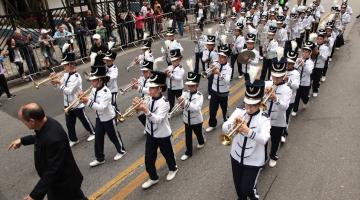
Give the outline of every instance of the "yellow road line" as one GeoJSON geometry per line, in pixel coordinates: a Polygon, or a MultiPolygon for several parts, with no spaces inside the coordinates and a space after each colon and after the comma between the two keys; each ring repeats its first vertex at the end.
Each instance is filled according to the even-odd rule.
{"type": "MultiPolygon", "coordinates": [[[[137,160],[124,170],[123,170],[117,175],[100,188],[89,197],[90,200],[95,200],[99,198],[103,195],[108,192],[114,187],[119,184],[129,176],[134,171],[144,164],[144,155],[137,160]]],[[[233,86],[232,86],[230,90],[230,94],[232,94],[244,84],[244,80],[241,80],[233,86]]],[[[183,131],[184,133],[184,127],[182,127],[173,132],[173,138],[176,139],[183,131]]],[[[205,114],[209,112],[209,108],[207,105],[206,107],[202,109],[202,113],[205,114]]]]}
{"type": "MultiPolygon", "coordinates": [[[[148,177],[148,175],[146,171],[142,171],[136,178],[131,181],[124,187],[119,191],[112,198],[112,200],[120,200],[124,199],[144,182],[148,177]]],[[[243,88],[233,96],[229,101],[229,106],[230,106],[236,103],[240,98],[244,96],[244,92],[245,88],[243,88]]],[[[185,145],[185,141],[181,140],[173,146],[175,154],[182,150],[185,145]]],[[[162,156],[158,159],[157,160],[156,165],[157,169],[158,169],[165,165],[165,160],[163,156],[162,156]]],[[[204,126],[208,125],[208,121],[204,121],[204,126]]],[[[218,112],[217,116],[218,116],[223,113],[219,112],[218,112]]]]}

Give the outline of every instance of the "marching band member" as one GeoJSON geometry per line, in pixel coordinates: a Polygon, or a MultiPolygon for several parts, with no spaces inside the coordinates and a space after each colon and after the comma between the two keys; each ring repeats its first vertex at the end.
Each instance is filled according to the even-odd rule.
{"type": "Polygon", "coordinates": [[[256,57],[247,64],[243,64],[241,69],[243,74],[245,75],[245,80],[249,80],[249,74],[248,76],[249,68],[253,67],[257,67],[258,65],[260,56],[258,51],[255,49],[255,45],[256,35],[254,34],[248,34],[247,37],[246,42],[246,46],[247,48],[242,50],[241,52],[247,51],[251,51],[254,52],[255,56],[256,57]]]}
{"type": "Polygon", "coordinates": [[[210,132],[215,129],[217,125],[216,115],[220,104],[223,116],[223,120],[225,121],[227,120],[227,116],[228,98],[230,86],[230,82],[232,70],[230,65],[228,62],[228,58],[231,54],[231,50],[229,49],[228,45],[224,45],[219,47],[219,61],[212,64],[214,67],[211,73],[213,74],[212,90],[212,94],[210,100],[209,107],[210,115],[209,122],[209,126],[206,130],[206,132],[210,132]]]}
{"type": "Polygon", "coordinates": [[[175,98],[179,98],[182,94],[183,88],[183,77],[185,72],[184,69],[180,63],[182,56],[180,50],[181,49],[175,49],[170,51],[170,55],[171,65],[169,65],[165,71],[166,77],[167,75],[167,80],[166,80],[168,88],[168,99],[170,106],[170,112],[174,106],[175,102],[175,98]]]}
{"type": "MultiPolygon", "coordinates": [[[[77,95],[82,89],[82,79],[80,75],[76,70],[75,61],[75,53],[71,52],[65,54],[65,59],[61,64],[64,68],[65,73],[61,79],[54,79],[50,82],[59,88],[63,92],[64,100],[64,107],[67,108],[71,102],[75,99],[77,95]]],[[[95,139],[95,131],[93,125],[86,114],[84,110],[85,105],[80,103],[76,107],[65,114],[66,126],[68,130],[69,140],[70,147],[71,147],[79,143],[76,133],[76,129],[75,127],[77,117],[81,122],[84,128],[89,132],[89,136],[86,141],[91,141],[95,139]]],[[[50,77],[52,77],[56,74],[51,74],[50,77]]]]}
{"type": "Polygon", "coordinates": [[[105,163],[104,146],[104,137],[106,132],[110,140],[114,145],[117,151],[117,153],[114,158],[115,161],[121,159],[126,153],[121,137],[120,133],[117,129],[116,124],[117,126],[116,114],[115,110],[111,102],[112,96],[110,91],[106,84],[110,78],[106,74],[106,68],[103,66],[93,66],[88,80],[90,81],[93,88],[90,95],[82,97],[79,101],[85,104],[90,108],[96,111],[95,139],[95,155],[96,159],[89,163],[90,167],[94,167],[105,163]]]}
{"type": "Polygon", "coordinates": [[[239,75],[238,77],[239,79],[242,78],[242,71],[241,67],[242,65],[237,60],[239,54],[242,50],[244,47],[245,43],[245,39],[243,35],[242,34],[243,24],[239,23],[238,23],[234,30],[234,35],[235,39],[234,43],[230,45],[230,46],[232,50],[231,59],[231,66],[232,70],[231,79],[233,79],[234,69],[235,62],[237,63],[239,75]]]}
{"type": "Polygon", "coordinates": [[[233,112],[228,120],[222,126],[224,132],[226,133],[234,129],[237,124],[244,122],[236,131],[237,133],[233,139],[230,153],[233,178],[234,183],[239,200],[254,199],[259,199],[259,197],[256,190],[258,177],[262,168],[265,164],[266,158],[266,144],[270,137],[270,120],[267,113],[262,112],[260,109],[260,105],[264,92],[264,88],[265,84],[264,81],[256,80],[254,82],[246,81],[246,87],[245,96],[244,98],[245,108],[238,108],[233,112]]]}
{"type": "Polygon", "coordinates": [[[171,65],[170,54],[169,56],[170,51],[176,49],[180,49],[180,52],[184,51],[183,50],[183,48],[181,44],[176,40],[175,39],[175,35],[176,31],[175,28],[171,27],[168,27],[167,30],[166,37],[167,35],[167,40],[165,42],[165,49],[162,48],[161,52],[165,53],[166,61],[169,64],[167,65],[171,65]]]}
{"type": "Polygon", "coordinates": [[[309,42],[306,42],[302,48],[302,57],[304,64],[299,70],[300,70],[300,82],[299,87],[296,94],[292,113],[291,114],[292,116],[296,116],[297,114],[298,109],[300,101],[300,99],[304,102],[303,106],[305,109],[309,100],[309,94],[311,86],[311,75],[314,67],[314,63],[311,59],[310,57],[312,52],[314,48],[314,44],[312,42],[308,41],[309,42]]]}
{"type": "MultiPolygon", "coordinates": [[[[156,169],[155,164],[157,156],[157,149],[160,148],[160,151],[164,157],[169,168],[169,172],[166,178],[168,182],[175,178],[176,174],[178,171],[171,142],[171,138],[172,132],[169,122],[168,117],[168,113],[170,110],[170,106],[168,101],[163,97],[162,92],[166,92],[166,75],[162,72],[154,71],[153,75],[150,79],[149,88],[149,94],[151,98],[147,103],[143,102],[140,106],[136,107],[138,112],[143,112],[146,116],[146,123],[145,128],[147,139],[146,137],[145,152],[145,166],[146,170],[149,175],[149,179],[141,185],[143,189],[147,189],[159,182],[159,178],[156,169]]],[[[135,99],[133,103],[135,104],[139,102],[135,99]]]]}
{"type": "Polygon", "coordinates": [[[269,116],[271,120],[271,128],[270,132],[271,138],[271,146],[269,166],[271,167],[275,167],[277,163],[278,157],[278,151],[280,142],[287,125],[286,122],[286,111],[288,107],[291,98],[292,92],[288,85],[284,81],[286,73],[286,60],[283,56],[279,60],[280,54],[277,58],[273,59],[273,62],[271,71],[272,81],[267,81],[266,86],[265,93],[269,96],[269,100],[267,103],[267,109],[266,111],[269,116]]]}
{"type": "Polygon", "coordinates": [[[305,18],[305,7],[303,6],[299,6],[298,9],[298,29],[300,34],[298,38],[297,39],[297,45],[300,49],[301,48],[304,40],[305,34],[305,27],[306,23],[305,18]]]}
{"type": "Polygon", "coordinates": [[[263,47],[263,53],[265,57],[263,63],[260,79],[264,81],[267,75],[267,80],[269,80],[271,71],[272,59],[276,57],[277,56],[277,52],[276,51],[278,47],[278,43],[274,38],[276,32],[276,28],[272,26],[270,26],[268,32],[268,41],[266,42],[265,43],[263,47]]]}
{"type": "Polygon", "coordinates": [[[195,29],[197,37],[197,40],[194,41],[195,45],[195,66],[194,71],[195,73],[199,73],[200,62],[201,62],[203,71],[205,71],[205,64],[202,60],[202,56],[204,51],[205,51],[206,47],[205,46],[206,40],[206,36],[202,34],[202,33],[201,29],[195,29]]]}
{"type": "MultiPolygon", "coordinates": [[[[241,8],[240,11],[240,15],[236,22],[236,24],[240,24],[238,23],[245,25],[246,23],[246,8],[241,8]]],[[[235,17],[236,19],[236,15],[235,13],[235,17]]]]}
{"type": "Polygon", "coordinates": [[[321,15],[321,10],[316,1],[315,0],[312,4],[312,9],[313,11],[312,15],[313,15],[315,20],[312,25],[312,31],[310,32],[317,32],[319,23],[320,23],[321,15]]]}
{"type": "Polygon", "coordinates": [[[263,57],[263,46],[265,42],[267,39],[267,34],[269,26],[268,28],[267,23],[267,15],[265,11],[261,16],[260,18],[260,22],[257,28],[258,37],[259,43],[259,48],[260,58],[262,61],[263,57]]]}
{"type": "Polygon", "coordinates": [[[332,55],[334,51],[336,35],[332,34],[332,29],[333,23],[330,21],[326,23],[326,27],[325,28],[327,41],[326,42],[327,47],[328,45],[329,52],[327,60],[325,62],[324,68],[322,73],[321,82],[325,82],[326,80],[326,76],[328,68],[328,65],[332,55]]]}
{"type": "MultiPolygon", "coordinates": [[[[202,61],[205,63],[205,70],[209,69],[210,66],[209,65],[214,62],[218,60],[218,55],[216,50],[215,49],[215,45],[216,37],[212,35],[207,35],[206,49],[203,53],[202,61]]],[[[211,74],[212,75],[208,76],[208,99],[212,98],[211,97],[212,92],[211,88],[212,88],[213,75],[211,74]]]]}
{"type": "MultiPolygon", "coordinates": [[[[132,85],[132,89],[134,89],[138,91],[141,95],[141,97],[144,97],[149,95],[149,80],[152,75],[153,66],[153,62],[145,60],[143,60],[141,70],[143,75],[138,79],[134,79],[133,78],[132,83],[134,83],[133,87],[132,85]]],[[[142,114],[138,116],[139,121],[145,126],[146,122],[146,117],[144,113],[142,113],[142,114]]]]}
{"type": "Polygon", "coordinates": [[[201,110],[203,103],[203,97],[202,92],[198,91],[198,87],[200,82],[201,76],[200,74],[196,74],[192,72],[189,72],[185,84],[188,88],[188,91],[185,91],[182,96],[177,100],[182,103],[181,105],[183,109],[183,121],[185,125],[185,130],[186,150],[185,154],[181,156],[181,160],[185,161],[192,156],[192,149],[193,151],[192,142],[192,131],[196,136],[198,141],[197,148],[200,149],[204,147],[205,143],[204,135],[202,131],[203,117],[201,110]]]}
{"type": "Polygon", "coordinates": [[[312,7],[308,7],[306,10],[306,14],[304,19],[305,35],[305,41],[308,41],[310,33],[311,33],[312,27],[313,24],[315,20],[313,14],[312,16],[313,9],[312,11],[312,7]]]}
{"type": "Polygon", "coordinates": [[[141,46],[142,52],[143,53],[138,56],[138,64],[139,64],[145,60],[149,61],[154,62],[154,58],[152,54],[151,48],[152,44],[152,41],[150,39],[146,39],[146,41],[145,39],[142,48],[141,46]]]}
{"type": "MultiPolygon", "coordinates": [[[[298,55],[297,51],[289,51],[287,55],[287,64],[286,71],[287,69],[287,74],[284,80],[285,84],[287,84],[291,90],[292,94],[288,108],[286,111],[286,121],[287,127],[284,131],[284,133],[282,137],[281,138],[281,142],[284,143],[286,142],[286,137],[288,136],[289,118],[290,115],[294,106],[295,99],[297,91],[299,87],[300,81],[300,74],[298,70],[298,68],[303,66],[299,66],[299,65],[303,65],[304,60],[301,58],[297,59],[298,55]]],[[[294,49],[297,50],[297,48],[294,49]]]]}
{"type": "MultiPolygon", "coordinates": [[[[223,35],[227,35],[228,33],[225,27],[224,27],[226,23],[226,19],[225,18],[221,18],[219,21],[219,24],[218,29],[215,33],[216,43],[217,46],[220,46],[222,44],[221,37],[223,35]]],[[[205,45],[206,43],[206,37],[205,39],[205,45]]],[[[230,31],[229,33],[231,33],[230,31]]]]}
{"type": "Polygon", "coordinates": [[[236,25],[237,21],[237,14],[235,13],[231,13],[230,19],[227,24],[226,29],[227,33],[230,34],[232,33],[236,25]]]}
{"type": "Polygon", "coordinates": [[[288,39],[288,36],[287,31],[284,27],[284,22],[285,18],[282,14],[281,16],[278,16],[277,23],[277,28],[278,30],[276,31],[276,35],[275,37],[278,42],[278,45],[283,48],[285,48],[285,43],[288,39]]]}
{"type": "Polygon", "coordinates": [[[259,22],[259,18],[258,18],[259,16],[255,14],[256,6],[257,5],[252,5],[250,9],[247,13],[246,16],[251,17],[251,22],[255,28],[256,26],[257,28],[257,26],[259,22]]]}
{"type": "Polygon", "coordinates": [[[316,97],[318,96],[318,90],[320,85],[320,81],[322,76],[322,72],[324,68],[325,64],[325,62],[328,58],[329,54],[330,54],[328,46],[325,43],[326,37],[326,33],[324,29],[320,29],[317,36],[317,42],[318,50],[316,51],[316,55],[315,64],[312,77],[313,81],[312,88],[313,92],[313,96],[316,97]]]}
{"type": "Polygon", "coordinates": [[[117,81],[118,75],[118,70],[117,65],[114,64],[114,60],[116,59],[117,53],[110,50],[111,51],[108,51],[103,59],[104,60],[107,71],[107,76],[110,77],[109,82],[106,83],[106,85],[109,89],[111,93],[112,96],[111,103],[115,108],[118,112],[118,109],[116,101],[117,101],[118,87],[117,81]]]}

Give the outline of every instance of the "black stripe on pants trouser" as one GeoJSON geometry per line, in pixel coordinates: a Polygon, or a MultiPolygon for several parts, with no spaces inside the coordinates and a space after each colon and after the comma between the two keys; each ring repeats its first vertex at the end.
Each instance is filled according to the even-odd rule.
{"type": "Polygon", "coordinates": [[[66,115],[65,113],[66,126],[68,131],[69,139],[74,142],[78,140],[76,133],[76,119],[78,118],[82,124],[85,129],[91,134],[94,134],[95,132],[93,124],[91,122],[85,112],[85,109],[83,108],[76,108],[72,110],[70,110],[66,115]]]}
{"type": "Polygon", "coordinates": [[[320,87],[320,82],[322,75],[322,73],[323,69],[321,68],[314,68],[313,71],[313,85],[312,85],[313,87],[312,88],[314,93],[318,93],[319,85],[320,87]]]}
{"type": "Polygon", "coordinates": [[[322,72],[322,76],[326,76],[328,68],[329,60],[329,56],[325,62],[324,68],[322,72]]]}
{"type": "Polygon", "coordinates": [[[247,200],[248,198],[252,200],[258,200],[259,198],[256,189],[257,179],[260,172],[261,167],[251,166],[245,166],[238,162],[238,161],[231,157],[233,179],[235,187],[238,197],[239,200],[247,200]]]}
{"type": "Polygon", "coordinates": [[[112,93],[112,98],[111,103],[115,108],[118,112],[117,99],[117,92],[112,92],[111,95],[112,93]]]}
{"type": "Polygon", "coordinates": [[[232,55],[231,56],[231,66],[232,70],[231,79],[233,79],[234,70],[235,66],[235,62],[237,64],[238,70],[239,75],[242,76],[243,72],[242,71],[242,64],[237,61],[238,55],[240,54],[234,54],[232,55]]]}
{"type": "Polygon", "coordinates": [[[309,100],[309,98],[310,86],[299,86],[299,87],[297,91],[294,104],[293,109],[294,112],[297,112],[298,110],[299,104],[300,102],[300,98],[302,100],[304,104],[307,104],[309,100]]]}
{"type": "Polygon", "coordinates": [[[169,112],[171,111],[175,104],[175,97],[177,98],[181,96],[182,94],[182,89],[177,90],[173,90],[169,89],[168,92],[168,100],[170,105],[170,109],[169,112]]]}
{"type": "Polygon", "coordinates": [[[116,119],[112,119],[108,121],[104,122],[101,122],[99,118],[96,118],[95,135],[95,154],[97,161],[101,161],[105,160],[104,149],[104,141],[105,133],[107,134],[110,140],[114,145],[118,153],[122,153],[126,151],[125,150],[121,137],[121,136],[116,126],[116,119]]]}
{"type": "Polygon", "coordinates": [[[228,96],[226,96],[222,97],[217,95],[216,92],[213,92],[213,95],[212,95],[210,100],[209,107],[210,114],[209,123],[208,123],[210,127],[216,127],[217,123],[216,115],[218,110],[219,106],[220,105],[223,115],[223,120],[226,121],[226,117],[228,104],[228,96]]]}
{"type": "Polygon", "coordinates": [[[271,71],[272,60],[270,59],[264,59],[263,62],[263,66],[261,72],[260,78],[261,80],[265,80],[265,77],[267,81],[268,80],[270,79],[271,71]]]}
{"type": "MultiPolygon", "coordinates": [[[[289,125],[289,118],[291,113],[294,106],[294,103],[289,103],[288,109],[286,111],[286,120],[287,126],[289,125]]],[[[288,128],[288,126],[285,130],[283,134],[283,136],[288,136],[288,130],[287,132],[288,128]]]]}
{"type": "Polygon", "coordinates": [[[282,136],[284,131],[286,127],[280,127],[272,126],[270,130],[271,140],[271,145],[270,158],[273,160],[277,160],[278,158],[277,154],[279,147],[281,139],[281,135],[282,136]]]}
{"type": "Polygon", "coordinates": [[[212,95],[212,91],[213,93],[212,88],[212,87],[214,76],[212,73],[209,77],[208,75],[208,95],[212,95]]]}
{"type": "Polygon", "coordinates": [[[192,156],[193,145],[192,138],[192,133],[193,131],[196,136],[198,141],[198,144],[203,145],[204,143],[204,136],[202,132],[202,123],[193,125],[189,125],[185,123],[185,133],[186,145],[187,149],[186,150],[185,155],[190,156],[192,156]]]}
{"type": "Polygon", "coordinates": [[[157,156],[157,149],[160,148],[160,152],[164,157],[170,171],[175,171],[177,168],[173,150],[171,142],[171,136],[163,138],[156,138],[147,133],[146,143],[145,148],[145,165],[147,173],[148,173],[151,180],[158,180],[159,178],[156,171],[156,167],[155,164],[157,156]]]}

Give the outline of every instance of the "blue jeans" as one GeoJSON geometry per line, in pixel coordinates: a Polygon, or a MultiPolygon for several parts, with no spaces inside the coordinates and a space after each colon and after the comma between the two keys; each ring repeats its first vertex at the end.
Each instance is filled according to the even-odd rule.
{"type": "Polygon", "coordinates": [[[178,28],[180,36],[183,36],[184,30],[184,22],[177,21],[178,28]]]}

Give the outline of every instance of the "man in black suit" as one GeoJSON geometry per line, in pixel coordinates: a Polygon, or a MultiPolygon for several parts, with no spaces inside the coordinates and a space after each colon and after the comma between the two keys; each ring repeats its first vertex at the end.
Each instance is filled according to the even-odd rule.
{"type": "Polygon", "coordinates": [[[18,149],[22,145],[29,145],[34,144],[35,167],[40,177],[40,179],[30,194],[23,199],[25,200],[38,200],[42,199],[47,195],[48,200],[83,200],[87,199],[84,195],[81,189],[81,185],[83,177],[76,163],[70,148],[68,138],[61,124],[54,119],[46,116],[41,106],[35,103],[30,103],[23,106],[19,109],[18,115],[19,119],[30,129],[35,131],[35,135],[29,135],[15,140],[10,144],[9,149],[18,149]]]}

